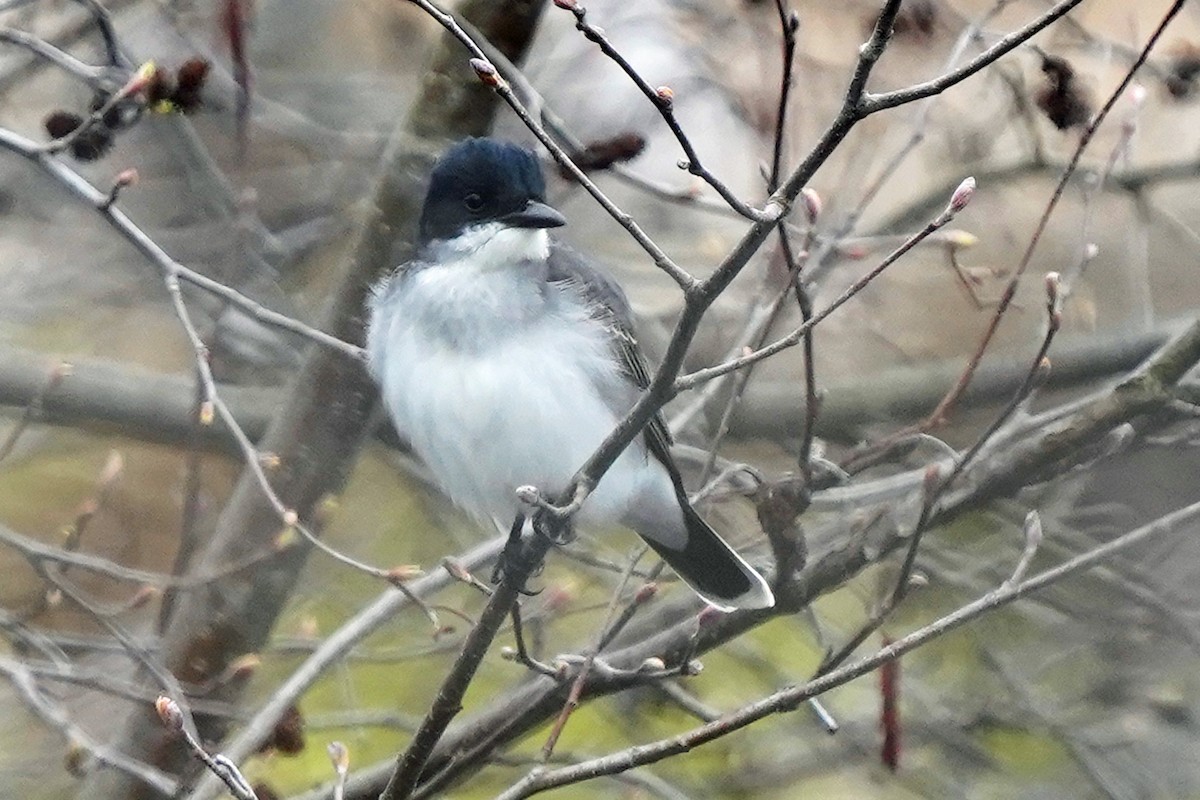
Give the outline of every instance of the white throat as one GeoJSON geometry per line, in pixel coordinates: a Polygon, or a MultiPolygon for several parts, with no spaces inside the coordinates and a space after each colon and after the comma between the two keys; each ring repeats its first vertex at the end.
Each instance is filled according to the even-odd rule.
{"type": "Polygon", "coordinates": [[[469,228],[458,236],[443,243],[444,250],[439,255],[439,260],[445,262],[469,260],[474,269],[485,272],[509,269],[524,263],[546,261],[549,253],[549,238],[546,230],[514,227],[498,222],[489,222],[469,228]]]}

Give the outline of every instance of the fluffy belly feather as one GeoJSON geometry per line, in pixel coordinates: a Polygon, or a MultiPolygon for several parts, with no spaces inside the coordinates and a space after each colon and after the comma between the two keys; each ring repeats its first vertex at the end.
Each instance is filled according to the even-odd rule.
{"type": "MultiPolygon", "coordinates": [[[[610,431],[627,408],[612,409],[596,388],[597,379],[618,379],[601,330],[570,326],[552,320],[523,332],[518,341],[506,337],[474,354],[422,341],[409,330],[393,329],[382,377],[385,398],[397,426],[432,472],[445,493],[466,511],[506,529],[519,509],[514,493],[518,486],[530,484],[549,494],[559,492],[610,431]]],[[[605,476],[579,516],[582,522],[619,522],[640,492],[647,477],[645,448],[639,441],[632,445],[605,476]]]]}

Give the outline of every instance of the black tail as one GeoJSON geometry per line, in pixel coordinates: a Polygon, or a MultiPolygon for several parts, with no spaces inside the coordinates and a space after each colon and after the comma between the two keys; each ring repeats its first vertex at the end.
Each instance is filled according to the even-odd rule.
{"type": "Polygon", "coordinates": [[[774,603],[774,597],[765,579],[747,563],[684,500],[681,504],[687,534],[684,549],[674,549],[646,537],[647,541],[655,551],[686,583],[711,604],[725,610],[736,608],[750,609],[771,607],[774,603]]]}

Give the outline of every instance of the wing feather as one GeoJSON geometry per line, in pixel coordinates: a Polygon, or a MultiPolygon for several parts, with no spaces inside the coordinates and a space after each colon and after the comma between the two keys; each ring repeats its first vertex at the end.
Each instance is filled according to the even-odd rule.
{"type": "MultiPolygon", "coordinates": [[[[639,392],[647,389],[651,380],[650,372],[634,333],[632,310],[622,289],[611,277],[599,270],[571,248],[553,241],[550,254],[548,279],[551,283],[568,284],[580,291],[591,307],[596,318],[607,326],[613,334],[613,353],[623,373],[639,392]]],[[[646,445],[655,458],[666,467],[680,496],[686,500],[686,494],[676,465],[670,452],[671,436],[662,415],[657,412],[644,431],[646,445]]]]}

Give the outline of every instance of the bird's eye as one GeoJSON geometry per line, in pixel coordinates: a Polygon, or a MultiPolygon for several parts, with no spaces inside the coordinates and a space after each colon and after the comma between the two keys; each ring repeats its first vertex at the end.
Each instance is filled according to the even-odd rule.
{"type": "Polygon", "coordinates": [[[480,194],[472,192],[466,195],[463,199],[463,203],[466,209],[472,213],[476,213],[482,210],[484,206],[484,199],[480,194]]]}

